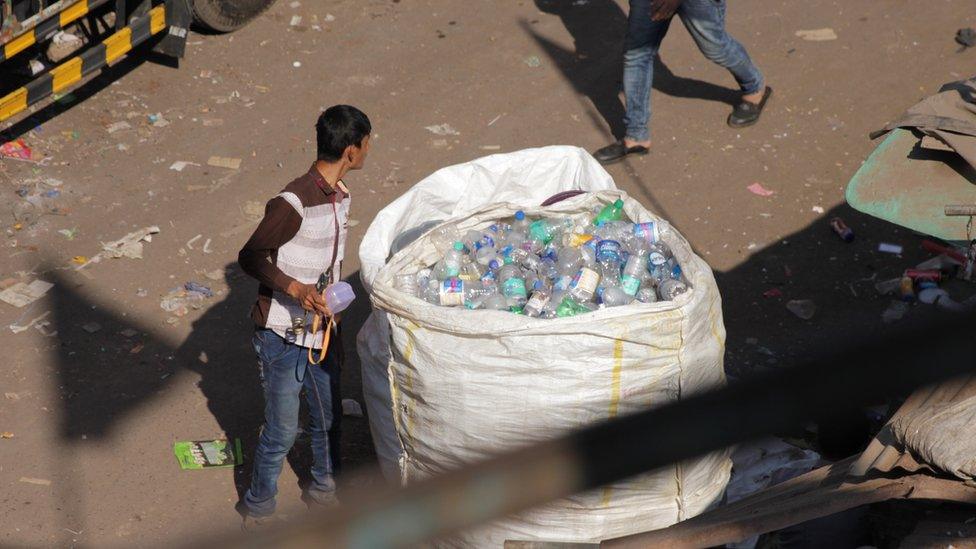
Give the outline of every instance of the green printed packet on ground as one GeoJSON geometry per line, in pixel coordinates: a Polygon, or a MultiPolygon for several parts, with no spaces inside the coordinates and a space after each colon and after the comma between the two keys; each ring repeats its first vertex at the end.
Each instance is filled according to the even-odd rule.
{"type": "Polygon", "coordinates": [[[174,453],[179,462],[181,469],[199,469],[217,467],[232,467],[243,463],[240,439],[235,438],[232,444],[224,439],[204,441],[185,441],[175,442],[173,447],[174,453]]]}

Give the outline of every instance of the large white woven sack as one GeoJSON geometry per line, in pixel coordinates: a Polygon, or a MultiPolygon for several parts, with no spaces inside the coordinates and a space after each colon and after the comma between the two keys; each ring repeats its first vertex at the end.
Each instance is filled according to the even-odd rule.
{"type": "MultiPolygon", "coordinates": [[[[615,189],[612,177],[584,150],[576,147],[551,146],[489,156],[469,162],[441,169],[424,179],[379,212],[370,226],[360,246],[361,278],[367,293],[371,291],[372,281],[391,255],[433,226],[447,219],[466,214],[488,203],[505,202],[533,206],[562,191],[573,190],[596,191],[615,189]]],[[[374,443],[383,474],[394,483],[401,480],[400,458],[402,452],[393,421],[388,370],[390,358],[389,325],[384,312],[373,310],[357,336],[357,350],[361,361],[363,388],[374,443]]]]}
{"type": "MultiPolygon", "coordinates": [[[[392,388],[390,413],[401,450],[400,469],[405,482],[417,480],[613,417],[674,402],[693,393],[718,387],[725,382],[722,366],[724,332],[719,294],[711,271],[678,233],[621,191],[604,191],[573,198],[546,208],[533,206],[552,193],[588,183],[577,176],[606,173],[584,152],[577,149],[552,148],[488,157],[497,166],[495,184],[503,188],[510,178],[525,188],[547,187],[542,196],[485,199],[494,202],[449,221],[460,229],[481,228],[522,208],[529,215],[589,215],[595,206],[624,198],[626,217],[639,222],[658,221],[666,228],[665,242],[671,246],[693,288],[673,302],[627,305],[569,318],[540,320],[503,312],[437,307],[393,289],[393,274],[433,262],[438,256],[426,234],[396,253],[380,271],[369,273],[373,307],[386,313],[386,336],[394,348],[387,358],[388,388],[392,388]],[[545,160],[551,169],[522,169],[522,163],[545,160]],[[566,179],[566,164],[577,177],[566,179]]],[[[461,535],[456,543],[482,547],[501,547],[505,540],[594,541],[666,526],[700,513],[722,497],[731,465],[725,451],[678,464],[588,493],[580,494],[461,535]]],[[[480,173],[480,169],[469,169],[451,177],[450,184],[464,186],[470,173],[480,173]]],[[[370,334],[360,333],[360,351],[369,351],[370,334]]]]}

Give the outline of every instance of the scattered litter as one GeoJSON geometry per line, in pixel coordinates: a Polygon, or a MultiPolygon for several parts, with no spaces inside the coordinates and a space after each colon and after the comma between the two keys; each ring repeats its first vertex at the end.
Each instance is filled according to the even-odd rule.
{"type": "Polygon", "coordinates": [[[46,312],[39,316],[29,321],[27,324],[21,325],[16,324],[16,321],[8,326],[13,333],[20,333],[29,329],[33,327],[41,325],[42,323],[46,323],[45,318],[50,315],[50,311],[46,311],[46,312]]]}
{"type": "Polygon", "coordinates": [[[791,300],[787,302],[786,307],[789,311],[799,318],[804,320],[808,320],[812,319],[816,311],[816,306],[813,300],[791,300]]]}
{"type": "Polygon", "coordinates": [[[302,16],[298,15],[293,15],[290,21],[290,26],[295,27],[300,25],[302,20],[302,16]]]}
{"type": "Polygon", "coordinates": [[[205,273],[205,277],[211,280],[220,281],[224,280],[224,269],[214,269],[216,270],[209,271],[205,273]]]}
{"type": "Polygon", "coordinates": [[[163,117],[161,113],[149,114],[147,118],[150,124],[155,127],[166,127],[171,123],[163,117]]]}
{"type": "Polygon", "coordinates": [[[241,158],[236,158],[215,156],[211,156],[207,162],[208,165],[216,167],[221,167],[236,170],[240,168],[241,162],[241,158]]]}
{"type": "Polygon", "coordinates": [[[4,395],[5,398],[10,400],[14,400],[15,401],[20,399],[21,398],[19,394],[18,393],[10,392],[5,392],[4,395]]]}
{"type": "Polygon", "coordinates": [[[877,291],[880,295],[888,295],[895,294],[901,286],[901,277],[891,279],[878,282],[874,285],[877,291]]]}
{"type": "Polygon", "coordinates": [[[450,147],[446,139],[435,139],[431,141],[431,146],[436,149],[445,149],[450,147]]]}
{"type": "Polygon", "coordinates": [[[76,227],[71,229],[63,229],[56,231],[63,236],[68,240],[74,240],[80,230],[76,227]]]}
{"type": "Polygon", "coordinates": [[[44,296],[54,285],[39,279],[32,281],[29,285],[21,282],[14,285],[0,292],[0,300],[16,307],[21,308],[31,303],[44,296]]]}
{"type": "Polygon", "coordinates": [[[826,212],[825,211],[823,207],[818,205],[816,205],[811,208],[812,213],[813,212],[819,214],[823,214],[826,212]]]}
{"type": "Polygon", "coordinates": [[[490,121],[488,122],[487,126],[491,126],[499,120],[503,115],[504,114],[499,114],[490,121]]]}
{"type": "Polygon", "coordinates": [[[119,332],[120,334],[127,338],[131,338],[135,336],[139,333],[138,331],[131,328],[127,328],[119,332]]]}
{"type": "Polygon", "coordinates": [[[772,196],[776,192],[768,189],[766,189],[760,182],[756,182],[746,187],[747,189],[754,194],[765,197],[772,196]]]}
{"type": "Polygon", "coordinates": [[[172,290],[161,299],[160,306],[163,310],[172,313],[177,317],[182,317],[189,313],[189,309],[198,309],[203,301],[213,296],[212,289],[191,281],[186,283],[181,287],[172,290]]]}
{"type": "Polygon", "coordinates": [[[800,30],[795,31],[795,35],[800,38],[807,41],[826,41],[835,40],[839,37],[832,28],[820,28],[822,29],[800,30]]]}
{"type": "Polygon", "coordinates": [[[113,123],[106,126],[106,129],[109,134],[113,134],[120,131],[131,129],[131,125],[126,121],[119,121],[113,123]]]}
{"type": "Polygon", "coordinates": [[[854,233],[840,217],[833,217],[829,223],[830,227],[837,236],[846,242],[852,242],[855,237],[854,233]]]}
{"type": "Polygon", "coordinates": [[[763,297],[768,298],[783,297],[783,292],[778,288],[772,288],[762,293],[763,297]]]}
{"type": "Polygon", "coordinates": [[[291,64],[296,68],[300,68],[301,66],[301,62],[299,61],[295,61],[291,64]]]}
{"type": "Polygon", "coordinates": [[[148,292],[147,290],[142,288],[138,288],[136,292],[136,296],[139,297],[146,297],[148,296],[148,292]]]}
{"type": "Polygon", "coordinates": [[[15,437],[14,433],[7,431],[2,431],[4,432],[0,432],[0,439],[11,439],[15,437]]]}
{"type": "Polygon", "coordinates": [[[205,351],[201,351],[199,355],[198,354],[198,359],[200,362],[205,364],[209,362],[209,360],[208,356],[205,351]]]}
{"type": "Polygon", "coordinates": [[[428,126],[424,128],[434,134],[440,136],[457,135],[461,135],[458,131],[448,124],[444,122],[444,124],[428,126]]]}
{"type": "Polygon", "coordinates": [[[878,244],[878,251],[880,252],[893,254],[897,255],[901,255],[903,251],[903,247],[900,245],[889,243],[883,242],[878,244]]]}
{"type": "Polygon", "coordinates": [[[225,439],[201,441],[193,441],[175,442],[173,448],[174,453],[177,458],[181,468],[185,470],[218,467],[232,467],[243,463],[240,439],[235,438],[232,445],[225,439]]]}
{"type": "Polygon", "coordinates": [[[201,238],[202,238],[202,234],[198,234],[192,238],[185,243],[185,247],[190,250],[193,250],[192,244],[201,238]]]}
{"type": "Polygon", "coordinates": [[[0,157],[9,158],[28,161],[32,160],[32,149],[28,146],[26,144],[22,138],[6,142],[0,145],[0,157]]]}
{"type": "Polygon", "coordinates": [[[89,260],[89,258],[85,256],[79,255],[78,256],[74,256],[71,261],[73,263],[80,265],[87,263],[89,260]]]}
{"type": "Polygon", "coordinates": [[[212,253],[213,250],[210,249],[210,244],[211,246],[212,239],[208,238],[205,242],[202,249],[203,253],[207,254],[212,253]]]}
{"type": "Polygon", "coordinates": [[[21,477],[18,481],[25,483],[38,485],[45,486],[51,486],[51,481],[47,479],[35,478],[25,477],[21,477]]]}
{"type": "Polygon", "coordinates": [[[169,167],[169,169],[180,172],[188,166],[192,165],[195,166],[199,166],[199,164],[191,162],[185,161],[174,161],[169,167]]]}
{"type": "Polygon", "coordinates": [[[219,118],[206,118],[202,120],[203,126],[208,127],[218,127],[223,125],[224,120],[219,118]]]}
{"type": "Polygon", "coordinates": [[[335,16],[329,13],[328,13],[324,16],[323,21],[326,22],[332,22],[336,20],[335,16]]]}
{"type": "Polygon", "coordinates": [[[492,150],[492,151],[501,149],[501,145],[483,145],[479,147],[482,150],[492,150]]]}
{"type": "Polygon", "coordinates": [[[963,28],[958,30],[955,37],[955,41],[963,47],[958,51],[962,51],[967,48],[976,46],[976,29],[970,28],[963,28]]]}
{"type": "MultiPolygon", "coordinates": [[[[106,253],[108,257],[115,258],[125,257],[133,259],[143,259],[143,242],[151,242],[151,235],[161,232],[158,226],[150,226],[130,233],[119,240],[103,244],[103,252],[98,255],[100,256],[106,253]]],[[[95,260],[94,256],[91,261],[95,260]]]]}
{"type": "Polygon", "coordinates": [[[359,402],[353,399],[343,399],[341,403],[342,407],[343,415],[353,417],[363,417],[363,411],[361,406],[359,402]]]}
{"type": "Polygon", "coordinates": [[[248,200],[241,209],[245,217],[258,221],[263,217],[265,209],[265,205],[258,201],[248,200]]]}
{"type": "Polygon", "coordinates": [[[301,6],[301,3],[297,0],[295,0],[291,2],[290,1],[289,6],[290,8],[295,9],[301,6]]]}
{"type": "Polygon", "coordinates": [[[909,309],[910,305],[906,302],[902,301],[891,301],[881,316],[881,320],[885,323],[892,323],[902,319],[909,309]]]}
{"type": "Polygon", "coordinates": [[[539,57],[535,55],[524,58],[523,61],[527,66],[534,68],[541,66],[541,61],[539,57]]]}
{"type": "Polygon", "coordinates": [[[95,322],[88,322],[90,323],[83,324],[81,328],[90,334],[94,334],[102,329],[102,327],[99,323],[95,322]]]}

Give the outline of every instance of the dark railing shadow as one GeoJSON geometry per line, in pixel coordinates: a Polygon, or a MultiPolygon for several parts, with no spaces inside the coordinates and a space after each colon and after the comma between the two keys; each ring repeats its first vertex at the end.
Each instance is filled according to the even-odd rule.
{"type": "MultiPolygon", "coordinates": [[[[566,29],[573,38],[574,48],[568,49],[538,34],[529,21],[520,21],[523,30],[537,42],[577,92],[588,97],[602,120],[593,117],[595,125],[608,127],[615,138],[622,138],[625,129],[623,125],[624,108],[619,98],[621,89],[623,44],[627,26],[627,15],[614,0],[593,0],[578,6],[567,0],[535,0],[536,7],[542,12],[558,16],[566,29]]],[[[670,96],[714,101],[734,105],[741,95],[737,90],[691,78],[677,76],[662,62],[659,56],[655,60],[653,86],[655,90],[670,96]]]]}
{"type": "MultiPolygon", "coordinates": [[[[193,322],[191,333],[181,345],[174,347],[145,323],[122,314],[97,298],[79,292],[71,281],[51,271],[53,323],[61,343],[58,354],[57,375],[63,403],[60,412],[60,434],[66,440],[76,440],[83,435],[89,439],[111,439],[125,418],[171,387],[172,380],[186,369],[200,375],[198,386],[207,401],[207,407],[227,439],[240,438],[244,447],[245,465],[235,469],[235,485],[240,496],[249,485],[250,463],[264,416],[263,399],[256,357],[250,341],[253,327],[248,315],[256,297],[257,283],[241,271],[235,262],[225,266],[226,293],[215,303],[207,302],[205,313],[193,322]],[[86,332],[83,326],[93,322],[102,327],[95,335],[86,332]],[[130,339],[118,334],[128,328],[138,333],[130,339]]],[[[374,457],[365,418],[343,418],[349,434],[343,442],[343,451],[352,465],[368,464],[374,457]]],[[[368,311],[368,301],[355,273],[348,277],[360,297],[343,319],[342,340],[346,349],[354,348],[354,336],[368,311]]],[[[311,462],[306,440],[301,439],[288,458],[301,485],[309,481],[308,470],[311,462]]],[[[358,359],[344,365],[342,394],[362,402],[358,359]]],[[[219,433],[186,433],[186,439],[206,438],[219,433]]],[[[346,357],[355,358],[355,352],[346,352],[346,357]]]]}

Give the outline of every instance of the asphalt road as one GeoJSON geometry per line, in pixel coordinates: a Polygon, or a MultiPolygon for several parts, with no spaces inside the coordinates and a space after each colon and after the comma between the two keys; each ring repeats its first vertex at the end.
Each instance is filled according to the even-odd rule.
{"type": "MultiPolygon", "coordinates": [[[[231,470],[180,471],[172,454],[172,442],[240,433],[248,450],[263,417],[247,316],[256,288],[235,266],[237,251],[256,223],[251,213],[314,160],[314,120],[322,108],[338,103],[356,104],[370,115],[376,133],[367,167],[347,178],[354,197],[345,276],[356,282],[359,264],[355,251],[377,210],[438,168],[489,154],[551,144],[573,144],[592,150],[609,142],[623,112],[618,93],[626,5],[611,0],[479,2],[429,0],[282,2],[233,36],[191,34],[187,54],[178,69],[141,58],[123,62],[75,93],[65,107],[40,111],[7,129],[47,159],[40,163],[0,160],[0,280],[46,280],[56,287],[28,310],[1,304],[0,431],[14,434],[0,441],[0,544],[45,546],[163,544],[238,526],[233,505],[246,482],[231,470]],[[94,256],[104,243],[151,224],[160,228],[139,259],[105,259],[78,272],[72,258],[94,256]],[[181,318],[160,309],[161,297],[189,279],[210,285],[217,294],[181,318]],[[36,219],[17,190],[30,194],[55,190],[36,219]],[[238,170],[208,166],[211,155],[242,159],[238,170]],[[46,313],[43,329],[9,330],[46,313]],[[448,123],[458,135],[436,136],[424,127],[448,123]],[[149,122],[156,113],[169,124],[149,122]]],[[[653,148],[650,155],[608,168],[620,187],[675,224],[712,266],[721,288],[728,335],[726,369],[734,375],[783,366],[841,338],[883,330],[881,314],[890,301],[875,294],[873,282],[896,275],[919,259],[918,236],[858,214],[844,205],[843,187],[873,147],[866,135],[945,82],[969,76],[976,51],[956,52],[955,29],[976,24],[968,1],[940,0],[921,8],[917,2],[737,0],[729,5],[728,26],[761,68],[776,91],[759,126],[735,131],[723,123],[736,97],[730,75],[703,58],[681,25],[674,25],[663,47],[653,98],[653,148]],[[800,320],[784,308],[789,299],[813,299],[818,309],[812,320],[800,320]],[[858,236],[845,245],[826,226],[832,215],[842,215],[858,236]],[[804,42],[794,31],[833,27],[836,41],[804,42]],[[904,258],[877,252],[881,241],[904,245],[904,258]],[[775,193],[766,198],[745,188],[756,181],[775,193]]],[[[375,460],[365,418],[345,418],[343,445],[347,486],[368,486],[375,460]]],[[[281,479],[280,509],[286,514],[302,513],[296,476],[307,456],[298,451],[281,479]]],[[[350,351],[369,304],[362,298],[348,316],[343,337],[350,351]]],[[[354,352],[344,373],[344,396],[362,400],[354,352]]]]}

